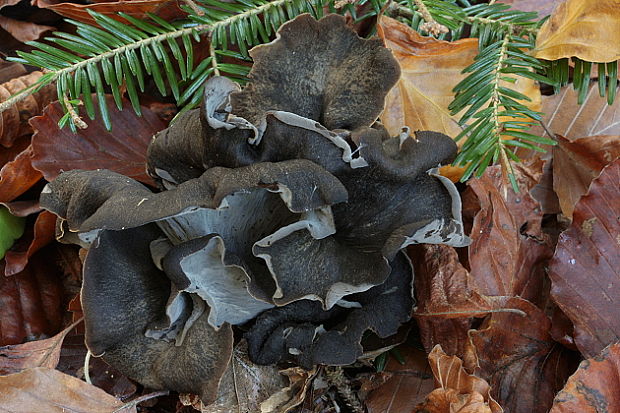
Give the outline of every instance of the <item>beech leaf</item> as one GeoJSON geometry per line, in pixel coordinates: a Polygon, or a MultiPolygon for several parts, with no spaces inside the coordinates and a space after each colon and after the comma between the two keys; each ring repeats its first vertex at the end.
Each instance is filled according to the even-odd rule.
{"type": "Polygon", "coordinates": [[[491,394],[507,412],[519,412],[546,413],[551,406],[555,393],[561,388],[568,377],[574,370],[573,353],[556,344],[550,336],[551,321],[543,312],[531,303],[515,296],[507,302],[507,306],[521,309],[526,316],[510,313],[493,313],[479,329],[470,331],[471,344],[475,349],[480,369],[476,374],[488,381],[492,389],[491,394]]]}
{"type": "Polygon", "coordinates": [[[575,325],[575,343],[584,356],[593,357],[610,344],[620,340],[620,308],[615,301],[620,294],[620,224],[618,217],[618,205],[620,205],[620,158],[604,168],[598,178],[592,181],[588,193],[582,197],[575,207],[572,225],[560,235],[549,273],[552,283],[551,293],[554,300],[575,325]]]}
{"type": "Polygon", "coordinates": [[[4,277],[4,261],[0,261],[0,301],[2,312],[0,319],[0,346],[23,343],[26,339],[33,340],[50,336],[57,333],[62,327],[63,310],[62,301],[62,284],[52,260],[46,251],[40,251],[23,271],[10,277],[4,277]]]}
{"type": "Polygon", "coordinates": [[[451,116],[448,107],[454,97],[452,90],[466,75],[461,73],[464,68],[471,64],[478,51],[478,40],[471,38],[449,42],[422,36],[408,26],[390,18],[382,17],[377,28],[379,35],[394,55],[401,67],[401,78],[387,95],[385,107],[381,120],[391,136],[398,135],[403,126],[408,126],[414,130],[434,130],[452,137],[457,136],[462,130],[458,123],[459,115],[451,116]]]}
{"type": "MultiPolygon", "coordinates": [[[[404,365],[393,357],[389,357],[387,364],[381,375],[386,376],[385,383],[370,392],[364,401],[369,413],[389,413],[412,412],[417,404],[423,401],[426,395],[433,390],[434,386],[432,371],[429,365],[425,352],[413,348],[403,347],[400,351],[404,360],[404,365]]],[[[379,380],[379,375],[372,375],[370,385],[379,380]]]]}
{"type": "Polygon", "coordinates": [[[620,59],[620,43],[609,39],[620,39],[620,0],[568,0],[556,7],[549,19],[545,22],[538,33],[536,40],[536,48],[532,54],[539,59],[552,60],[575,56],[583,60],[591,62],[610,62],[620,59]]]}
{"type": "Polygon", "coordinates": [[[31,162],[32,147],[28,146],[26,149],[16,156],[14,160],[5,164],[0,171],[0,202],[10,202],[29,189],[41,179],[41,173],[33,168],[31,162]]]}
{"type": "Polygon", "coordinates": [[[75,323],[51,338],[29,342],[22,344],[0,347],[0,375],[16,373],[30,368],[41,367],[54,368],[58,365],[62,344],[65,337],[75,326],[75,323]]]}
{"type": "Polygon", "coordinates": [[[133,413],[137,411],[135,406],[124,408],[122,402],[98,388],[74,377],[55,370],[43,367],[38,367],[25,370],[19,373],[0,377],[0,405],[4,411],[20,413],[57,413],[70,411],[77,413],[133,413]]]}
{"type": "Polygon", "coordinates": [[[550,137],[547,130],[551,131],[555,135],[559,134],[572,141],[579,138],[600,135],[620,135],[620,100],[615,100],[613,104],[609,105],[606,98],[599,96],[597,84],[592,84],[582,104],[578,104],[578,94],[572,86],[566,86],[557,94],[543,97],[542,102],[543,121],[546,126],[546,130],[541,126],[533,127],[531,132],[536,135],[550,137]]]}
{"type": "MultiPolygon", "coordinates": [[[[88,129],[79,130],[75,135],[69,128],[59,129],[58,122],[64,113],[59,103],[55,102],[46,107],[42,116],[35,117],[30,121],[35,131],[32,140],[33,155],[31,164],[44,175],[46,180],[51,181],[62,171],[77,169],[93,170],[98,169],[108,169],[147,183],[152,183],[151,178],[146,175],[146,156],[147,148],[154,134],[166,126],[156,114],[143,106],[141,117],[131,110],[118,111],[110,96],[107,96],[109,110],[113,125],[112,131],[107,131],[100,117],[93,121],[87,119],[88,129]]],[[[130,106],[128,101],[123,101],[126,107],[130,106]]]]}
{"type": "Polygon", "coordinates": [[[0,16],[0,27],[8,32],[16,39],[23,43],[36,40],[44,33],[56,29],[53,27],[37,24],[27,21],[23,21],[14,19],[1,15],[0,16]]]}
{"type": "Polygon", "coordinates": [[[28,228],[28,236],[23,237],[6,253],[5,260],[6,264],[5,271],[5,275],[9,276],[21,272],[26,266],[30,257],[40,249],[54,240],[56,221],[56,216],[48,211],[42,211],[37,217],[33,228],[28,228]]]}
{"type": "Polygon", "coordinates": [[[458,254],[453,247],[442,245],[417,245],[408,250],[414,266],[414,276],[417,306],[414,313],[420,330],[421,341],[427,351],[431,351],[435,345],[440,344],[448,354],[453,354],[463,358],[465,354],[465,347],[469,339],[467,333],[471,326],[472,317],[482,317],[494,310],[502,308],[505,304],[509,297],[491,297],[481,295],[472,287],[473,283],[470,274],[459,261],[458,254]]]}
{"type": "Polygon", "coordinates": [[[601,412],[616,413],[620,412],[620,394],[618,390],[620,386],[620,343],[616,343],[604,349],[599,355],[581,362],[578,369],[568,380],[564,388],[556,396],[550,413],[571,413],[575,412],[586,413],[596,413],[601,412]]]}
{"type": "Polygon", "coordinates": [[[481,178],[468,181],[469,185],[478,197],[481,207],[474,220],[472,232],[472,244],[469,249],[469,259],[473,284],[480,294],[494,296],[518,296],[535,302],[547,300],[543,289],[545,266],[552,253],[546,236],[541,229],[542,211],[538,202],[533,199],[528,190],[535,182],[536,175],[521,164],[517,164],[514,171],[522,191],[516,193],[502,184],[501,169],[497,166],[488,168],[481,178]]]}
{"type": "Polygon", "coordinates": [[[603,135],[579,138],[571,141],[557,134],[558,145],[553,148],[553,187],[557,194],[562,213],[571,220],[575,206],[579,200],[587,191],[592,180],[597,177],[605,166],[620,156],[620,136],[603,135]]]}
{"type": "Polygon", "coordinates": [[[165,0],[140,0],[118,1],[97,1],[90,4],[82,4],[67,2],[62,2],[62,0],[35,0],[33,4],[40,8],[49,9],[59,14],[64,17],[86,23],[95,24],[94,19],[88,12],[88,9],[118,20],[125,21],[118,17],[118,12],[123,12],[137,18],[145,18],[149,12],[167,20],[171,20],[186,16],[186,14],[178,7],[177,2],[172,2],[165,0]]]}

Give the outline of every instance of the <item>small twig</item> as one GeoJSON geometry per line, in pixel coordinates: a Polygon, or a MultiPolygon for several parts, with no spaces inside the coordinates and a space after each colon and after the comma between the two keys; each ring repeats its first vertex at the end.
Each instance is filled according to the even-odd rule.
{"type": "Polygon", "coordinates": [[[220,76],[220,73],[217,62],[217,59],[214,46],[213,47],[213,42],[209,38],[210,44],[210,55],[212,59],[211,63],[214,70],[214,75],[216,76],[220,76]]]}
{"type": "Polygon", "coordinates": [[[354,392],[345,376],[341,367],[337,366],[335,367],[326,367],[325,370],[326,376],[330,384],[334,386],[339,394],[350,409],[356,413],[363,413],[364,409],[355,392],[354,392]]]}
{"type": "Polygon", "coordinates": [[[377,15],[377,21],[381,20],[380,19],[385,13],[388,9],[392,8],[392,5],[398,3],[393,3],[393,0],[387,0],[377,15]]]}
{"type": "Polygon", "coordinates": [[[63,101],[71,118],[71,119],[76,126],[80,129],[84,129],[88,128],[88,125],[82,120],[69,100],[68,96],[65,94],[63,94],[63,101]]]}
{"type": "Polygon", "coordinates": [[[425,5],[422,0],[414,0],[418,10],[425,22],[420,26],[420,30],[422,30],[435,36],[438,36],[443,33],[448,33],[449,29],[445,26],[440,24],[434,20],[430,13],[428,9],[425,5]]]}
{"type": "Polygon", "coordinates": [[[494,313],[510,313],[517,314],[521,316],[526,316],[526,313],[521,310],[517,309],[509,308],[503,308],[499,309],[481,310],[473,311],[451,312],[436,312],[416,313],[412,314],[416,317],[429,317],[449,315],[450,316],[460,317],[460,316],[468,318],[477,315],[475,314],[484,315],[494,313]]]}
{"type": "Polygon", "coordinates": [[[540,124],[548,135],[549,135],[550,138],[556,140],[556,136],[554,132],[550,130],[550,129],[546,123],[545,124],[544,120],[540,119],[539,122],[540,124]]]}
{"type": "Polygon", "coordinates": [[[164,390],[150,393],[139,397],[126,403],[119,408],[113,411],[112,413],[116,413],[120,412],[125,409],[132,407],[144,401],[154,398],[170,394],[168,390],[164,390]]]}
{"type": "Polygon", "coordinates": [[[90,377],[89,370],[90,358],[91,360],[92,353],[87,348],[87,351],[84,362],[84,371],[85,381],[89,384],[93,384],[90,377]]]}
{"type": "Polygon", "coordinates": [[[191,0],[183,0],[192,10],[196,15],[201,16],[205,15],[205,11],[200,8],[199,8],[195,2],[191,0]]]}

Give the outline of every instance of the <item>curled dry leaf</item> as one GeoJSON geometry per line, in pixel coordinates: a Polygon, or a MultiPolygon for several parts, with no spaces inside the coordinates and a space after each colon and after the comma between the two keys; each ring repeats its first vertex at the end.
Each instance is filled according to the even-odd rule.
{"type": "MultiPolygon", "coordinates": [[[[88,128],[79,131],[75,134],[68,128],[60,129],[57,123],[64,114],[59,102],[55,102],[47,106],[42,115],[31,120],[31,124],[35,130],[32,140],[33,155],[32,164],[48,181],[52,181],[63,171],[74,169],[94,170],[99,169],[109,169],[146,183],[152,183],[151,178],[146,175],[146,152],[153,135],[166,126],[156,114],[143,107],[141,118],[132,110],[119,110],[108,95],[108,104],[113,126],[112,131],[107,131],[101,119],[87,120],[88,128]]],[[[124,100],[124,107],[130,107],[129,102],[124,100]]]]}
{"type": "Polygon", "coordinates": [[[19,372],[30,368],[41,367],[54,368],[58,365],[63,341],[66,336],[75,326],[71,325],[61,332],[50,338],[46,339],[29,342],[23,344],[11,345],[0,347],[0,375],[5,375],[19,372]]]}
{"type": "Polygon", "coordinates": [[[56,216],[48,211],[42,211],[37,217],[33,228],[29,227],[27,231],[27,236],[23,236],[5,255],[5,275],[10,276],[21,272],[26,266],[30,257],[40,249],[54,240],[56,221],[56,216]]]}
{"type": "Polygon", "coordinates": [[[0,16],[0,27],[8,32],[16,39],[23,43],[36,40],[44,33],[55,29],[54,27],[36,24],[28,21],[23,21],[14,19],[1,15],[0,16]]]}
{"type": "Polygon", "coordinates": [[[547,238],[541,231],[542,212],[539,203],[533,199],[528,190],[534,183],[537,175],[521,165],[517,165],[514,170],[522,190],[518,194],[502,184],[501,170],[497,166],[488,168],[481,178],[470,180],[469,184],[480,201],[481,209],[475,217],[472,232],[472,244],[469,249],[469,259],[473,284],[480,294],[495,296],[519,296],[534,302],[544,303],[547,297],[545,283],[545,266],[552,253],[547,238]]]}
{"type": "Polygon", "coordinates": [[[456,412],[467,413],[499,413],[504,411],[499,404],[491,397],[489,384],[483,379],[470,374],[463,368],[461,359],[455,356],[449,356],[442,350],[441,345],[436,345],[427,357],[435,379],[435,390],[429,394],[424,402],[417,406],[416,412],[422,412],[426,411],[440,413],[456,412]]]}
{"type": "Polygon", "coordinates": [[[308,370],[298,367],[293,367],[280,371],[280,374],[287,377],[289,382],[288,386],[280,389],[261,403],[260,408],[261,413],[287,413],[304,402],[309,389],[315,382],[313,381],[317,374],[317,369],[308,370]]]}
{"type": "Polygon", "coordinates": [[[560,236],[554,257],[551,262],[549,275],[552,282],[551,294],[554,300],[567,316],[573,321],[575,328],[575,343],[584,356],[593,357],[610,344],[620,340],[620,307],[616,304],[620,293],[620,225],[618,209],[620,204],[620,159],[617,159],[602,171],[599,177],[592,181],[588,192],[576,205],[571,226],[560,236]]]}
{"type": "Polygon", "coordinates": [[[56,370],[43,367],[37,367],[14,374],[0,377],[0,405],[3,410],[18,413],[58,413],[70,411],[77,413],[137,413],[136,406],[123,408],[123,403],[95,386],[56,370]]]}
{"type": "Polygon", "coordinates": [[[168,21],[185,16],[187,15],[178,6],[177,1],[159,0],[140,0],[118,1],[97,1],[93,3],[80,4],[55,0],[36,0],[32,3],[40,8],[49,9],[59,14],[64,17],[91,24],[95,24],[94,18],[87,12],[90,10],[103,14],[115,19],[123,21],[116,13],[123,12],[137,18],[143,18],[147,16],[147,13],[152,13],[168,21]]]}
{"type": "Polygon", "coordinates": [[[6,203],[13,200],[25,192],[38,182],[42,177],[41,173],[33,168],[31,163],[32,147],[28,146],[26,149],[16,156],[14,160],[5,164],[0,171],[0,202],[6,203]]]}
{"type": "Polygon", "coordinates": [[[537,35],[536,46],[533,55],[539,59],[552,60],[575,56],[588,62],[610,62],[620,59],[620,43],[610,39],[620,39],[620,0],[567,0],[556,8],[549,19],[543,25],[537,35]]]}
{"type": "Polygon", "coordinates": [[[515,296],[506,303],[508,307],[521,309],[525,315],[509,313],[493,313],[479,329],[470,331],[471,343],[478,359],[479,369],[475,374],[487,380],[491,387],[491,394],[507,412],[518,412],[547,413],[552,404],[553,397],[574,370],[574,354],[554,342],[549,333],[551,321],[541,310],[531,303],[515,296]]]}
{"type": "Polygon", "coordinates": [[[10,62],[0,58],[0,83],[4,83],[23,75],[27,73],[26,69],[22,64],[15,62],[10,62]]]}
{"type": "Polygon", "coordinates": [[[471,325],[471,317],[481,317],[492,311],[503,307],[508,297],[492,297],[480,295],[472,286],[471,276],[459,261],[458,254],[453,247],[442,245],[420,245],[409,248],[409,255],[414,263],[416,300],[418,304],[414,313],[418,324],[423,345],[429,351],[438,344],[445,348],[447,353],[463,357],[468,339],[467,333],[471,325]]]}
{"type": "MultiPolygon", "coordinates": [[[[57,97],[55,85],[47,85],[37,92],[31,95],[0,113],[0,145],[7,147],[11,147],[17,138],[32,131],[28,123],[30,118],[41,113],[46,105],[57,97]]],[[[7,100],[9,97],[30,86],[37,82],[44,73],[37,71],[13,79],[0,85],[0,102],[7,100]]]]}
{"type": "MultiPolygon", "coordinates": [[[[369,413],[390,413],[411,412],[419,403],[423,401],[427,394],[433,390],[434,386],[432,371],[429,365],[425,352],[411,347],[404,347],[400,350],[404,360],[404,364],[400,364],[394,357],[389,357],[388,361],[383,373],[389,375],[385,383],[368,394],[365,404],[369,413]]],[[[372,375],[370,380],[377,380],[372,375]]]]}
{"type": "Polygon", "coordinates": [[[614,413],[620,412],[620,394],[618,390],[620,386],[620,342],[608,347],[595,357],[583,361],[576,372],[569,378],[564,388],[556,396],[550,413],[571,413],[575,412],[586,413],[597,413],[601,412],[614,413]]]}
{"type": "Polygon", "coordinates": [[[57,333],[62,327],[62,318],[64,313],[62,305],[62,289],[60,279],[50,263],[50,258],[45,251],[40,251],[22,272],[10,277],[4,277],[4,261],[0,261],[0,303],[2,307],[2,317],[0,317],[0,345],[18,344],[25,341],[48,337],[57,333]]]}
{"type": "Polygon", "coordinates": [[[261,412],[260,404],[285,386],[284,376],[280,375],[277,366],[263,366],[257,365],[249,360],[246,341],[241,341],[233,350],[231,360],[226,371],[220,381],[217,397],[213,403],[201,408],[201,413],[220,413],[225,411],[256,412],[261,412]]]}
{"type": "Polygon", "coordinates": [[[571,141],[557,134],[558,145],[553,148],[553,186],[556,193],[557,193],[562,213],[571,220],[575,206],[579,200],[587,191],[592,180],[597,177],[605,166],[620,156],[620,135],[608,135],[585,137],[577,139],[571,141]]]}

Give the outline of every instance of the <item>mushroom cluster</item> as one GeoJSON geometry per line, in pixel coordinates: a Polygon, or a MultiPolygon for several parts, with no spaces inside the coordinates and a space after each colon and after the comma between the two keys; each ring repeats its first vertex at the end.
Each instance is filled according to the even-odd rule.
{"type": "Polygon", "coordinates": [[[145,386],[198,394],[205,403],[213,401],[233,348],[233,325],[247,339],[250,359],[257,364],[294,363],[301,366],[353,364],[363,353],[362,339],[370,333],[382,339],[393,335],[409,319],[413,304],[412,266],[402,249],[412,243],[442,243],[461,247],[469,242],[462,229],[460,196],[452,183],[437,173],[436,166],[451,162],[457,151],[452,139],[437,132],[419,131],[410,135],[408,128],[394,138],[377,122],[386,95],[400,76],[398,63],[378,39],[360,39],[341,16],[329,15],[319,20],[305,14],[282,26],[275,41],[252,49],[254,64],[244,89],[223,76],[209,79],[201,108],[188,112],[154,138],[148,150],[148,170],[161,188],[156,192],[129,178],[107,170],[64,172],[43,190],[40,205],[58,215],[59,238],[87,247],[81,300],[85,316],[86,340],[89,350],[145,386]]]}

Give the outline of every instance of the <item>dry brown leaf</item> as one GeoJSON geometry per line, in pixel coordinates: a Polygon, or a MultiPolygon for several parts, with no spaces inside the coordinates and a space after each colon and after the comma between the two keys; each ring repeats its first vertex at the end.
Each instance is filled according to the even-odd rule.
{"type": "Polygon", "coordinates": [[[578,369],[568,380],[565,387],[556,395],[551,413],[597,413],[601,412],[620,413],[620,376],[620,343],[616,343],[603,350],[600,354],[593,358],[585,360],[580,364],[578,369]]]}
{"type": "Polygon", "coordinates": [[[538,12],[539,17],[543,17],[549,15],[557,5],[563,2],[565,0],[499,0],[498,2],[510,4],[512,9],[529,12],[533,11],[538,12]]]}
{"type": "Polygon", "coordinates": [[[415,275],[415,289],[417,306],[414,313],[420,332],[421,341],[428,352],[438,344],[449,354],[465,357],[465,346],[469,339],[467,334],[471,326],[471,317],[483,317],[489,312],[503,307],[509,297],[493,297],[483,296],[473,289],[470,275],[460,262],[456,250],[452,247],[444,245],[419,245],[409,249],[409,254],[412,259],[415,275]]]}
{"type": "Polygon", "coordinates": [[[9,62],[0,58],[0,83],[4,83],[23,75],[27,73],[26,69],[22,64],[15,62],[9,62]]]}
{"type": "Polygon", "coordinates": [[[16,39],[23,43],[36,40],[45,32],[55,30],[54,27],[36,24],[28,21],[23,21],[14,19],[1,15],[0,16],[0,27],[8,32],[16,39]]]}
{"type": "MultiPolygon", "coordinates": [[[[543,96],[542,110],[544,114],[543,119],[547,127],[552,133],[560,135],[572,140],[583,137],[601,135],[620,135],[620,99],[616,99],[613,105],[608,105],[606,99],[599,96],[597,85],[593,84],[587,94],[583,104],[579,105],[577,101],[577,94],[571,86],[564,87],[558,95],[543,96]]],[[[532,128],[532,134],[549,137],[545,129],[541,127],[532,128]]],[[[620,96],[620,86],[617,91],[620,96]]]]}
{"type": "Polygon", "coordinates": [[[524,312],[525,316],[508,313],[494,313],[483,324],[480,329],[470,331],[471,342],[478,359],[479,369],[475,374],[487,380],[491,387],[491,394],[507,412],[547,413],[552,404],[553,397],[576,367],[573,353],[554,342],[549,333],[551,323],[549,319],[541,310],[531,303],[515,296],[506,303],[511,308],[518,308],[524,312]]]}
{"type": "Polygon", "coordinates": [[[611,136],[607,135],[586,137],[581,138],[571,141],[558,134],[557,138],[558,144],[553,150],[553,187],[558,196],[559,202],[562,212],[567,218],[572,219],[573,211],[581,196],[585,194],[592,180],[597,177],[605,166],[620,156],[620,135],[611,136]]]}
{"type": "Polygon", "coordinates": [[[142,107],[142,116],[138,116],[131,108],[129,101],[124,101],[125,110],[119,111],[108,95],[108,104],[113,131],[107,131],[100,116],[94,120],[86,120],[88,128],[80,130],[75,134],[68,128],[59,129],[58,122],[64,114],[59,102],[54,102],[46,107],[42,116],[35,117],[30,122],[35,130],[32,140],[33,155],[32,160],[33,167],[42,172],[46,180],[51,181],[62,171],[77,169],[93,170],[98,169],[109,169],[145,183],[153,183],[152,179],[146,174],[146,152],[153,135],[166,126],[157,115],[146,108],[142,107]]]}
{"type": "Polygon", "coordinates": [[[217,397],[213,403],[201,408],[201,413],[221,413],[229,411],[252,412],[261,412],[261,403],[286,386],[284,378],[276,366],[265,366],[257,365],[249,360],[247,352],[247,344],[244,340],[234,347],[230,363],[220,382],[217,397]]]}
{"type": "Polygon", "coordinates": [[[51,338],[29,342],[22,344],[0,347],[0,375],[4,375],[16,373],[26,369],[38,367],[45,367],[53,369],[58,365],[62,344],[65,337],[76,325],[71,325],[51,338]]]}
{"type": "Polygon", "coordinates": [[[426,411],[444,413],[460,412],[465,413],[484,413],[489,412],[498,413],[503,411],[499,404],[491,397],[489,384],[483,379],[468,373],[463,367],[461,359],[455,356],[449,356],[442,350],[441,345],[436,345],[428,356],[430,366],[433,372],[436,390],[430,394],[426,401],[417,406],[417,411],[426,411]]]}
{"type": "MultiPolygon", "coordinates": [[[[0,144],[6,147],[10,147],[16,139],[21,136],[33,132],[27,121],[32,117],[40,114],[45,106],[57,97],[55,85],[47,85],[37,92],[0,113],[0,144]]],[[[43,74],[41,71],[36,71],[13,79],[0,85],[0,102],[7,100],[10,96],[36,83],[43,74]]]]}
{"type": "Polygon", "coordinates": [[[43,250],[36,254],[25,269],[20,273],[10,277],[4,277],[4,261],[0,261],[0,303],[2,310],[0,321],[0,345],[19,344],[27,340],[35,340],[52,336],[61,330],[64,311],[62,304],[62,284],[49,251],[43,250]]]}
{"type": "Polygon", "coordinates": [[[497,166],[488,168],[481,178],[470,180],[469,185],[477,195],[482,208],[475,217],[471,235],[472,243],[469,248],[469,260],[473,285],[480,294],[491,296],[518,296],[543,305],[547,299],[545,280],[545,267],[553,252],[549,245],[548,237],[541,230],[542,211],[538,202],[533,199],[529,192],[539,174],[531,171],[527,166],[519,164],[515,166],[515,174],[522,189],[518,194],[502,184],[501,169],[497,166]]]}
{"type": "Polygon", "coordinates": [[[110,413],[114,412],[131,413],[137,412],[135,406],[124,408],[122,402],[98,388],[74,377],[65,374],[59,371],[42,367],[37,367],[14,374],[0,377],[0,407],[3,411],[15,413],[63,413],[68,411],[78,413],[110,413]]]}
{"type": "Polygon", "coordinates": [[[575,208],[571,226],[561,234],[550,267],[549,275],[552,282],[551,296],[565,314],[573,321],[575,329],[575,343],[584,356],[593,357],[610,344],[620,340],[620,306],[617,302],[620,298],[620,194],[620,159],[617,159],[602,171],[599,177],[592,181],[588,193],[580,199],[575,208]]]}
{"type": "Polygon", "coordinates": [[[488,404],[484,401],[484,397],[480,393],[474,392],[466,394],[462,394],[453,389],[436,389],[428,395],[425,402],[416,407],[415,413],[493,413],[488,404]]]}
{"type": "Polygon", "coordinates": [[[447,108],[454,97],[452,90],[465,76],[460,72],[471,63],[478,52],[478,39],[463,39],[453,42],[444,41],[422,36],[408,26],[393,19],[382,17],[377,27],[378,33],[399,62],[401,69],[401,77],[396,86],[387,94],[385,109],[380,119],[392,136],[398,135],[404,125],[408,126],[413,130],[434,130],[455,138],[463,129],[458,125],[458,116],[452,116],[447,108]]]}
{"type": "Polygon", "coordinates": [[[9,6],[15,5],[21,1],[22,0],[0,0],[0,9],[4,7],[9,6]]]}
{"type": "MultiPolygon", "coordinates": [[[[93,385],[122,400],[125,400],[136,393],[137,389],[136,385],[125,376],[113,367],[109,365],[100,357],[91,357],[89,364],[89,375],[93,385]]],[[[57,370],[75,377],[82,379],[84,378],[83,368],[87,350],[84,341],[84,335],[75,331],[81,328],[83,331],[83,323],[79,323],[66,337],[62,343],[57,370]]]]}
{"type": "Polygon", "coordinates": [[[549,19],[545,22],[539,31],[536,40],[536,47],[532,54],[539,59],[552,60],[575,56],[583,60],[593,62],[610,62],[620,59],[620,6],[620,0],[568,0],[556,7],[549,19]]]}
{"type": "Polygon", "coordinates": [[[95,24],[93,17],[88,13],[88,9],[97,12],[124,22],[124,20],[118,16],[118,12],[123,12],[137,18],[143,18],[147,16],[147,13],[152,13],[168,21],[188,15],[178,7],[177,1],[158,0],[99,1],[94,3],[81,4],[61,1],[57,0],[33,0],[33,4],[40,8],[49,9],[67,18],[91,24],[95,24]]]}
{"type": "Polygon", "coordinates": [[[48,211],[42,211],[37,217],[33,227],[28,226],[26,230],[26,234],[12,246],[10,250],[5,253],[5,275],[10,276],[21,272],[26,266],[30,257],[36,252],[46,245],[53,241],[55,237],[56,216],[48,211]]]}
{"type": "Polygon", "coordinates": [[[16,140],[10,148],[0,147],[0,168],[4,167],[7,163],[12,161],[22,152],[30,145],[30,136],[24,135],[16,140]]]}
{"type": "MultiPolygon", "coordinates": [[[[392,413],[411,412],[434,388],[433,376],[425,352],[411,347],[406,347],[399,349],[406,363],[401,365],[395,358],[390,357],[382,375],[390,375],[384,384],[370,392],[365,401],[368,413],[392,413]]],[[[376,379],[371,375],[371,380],[376,379]]]]}
{"type": "Polygon", "coordinates": [[[41,173],[33,168],[31,163],[32,147],[28,146],[25,150],[20,153],[14,160],[5,164],[0,171],[0,202],[5,203],[13,200],[28,190],[42,178],[41,173]]]}
{"type": "Polygon", "coordinates": [[[295,408],[306,401],[307,395],[310,388],[314,382],[313,380],[317,375],[317,369],[308,370],[298,367],[293,367],[280,371],[280,374],[288,378],[289,383],[288,386],[281,389],[273,394],[267,399],[260,404],[260,413],[285,413],[290,412],[295,408]]]}

